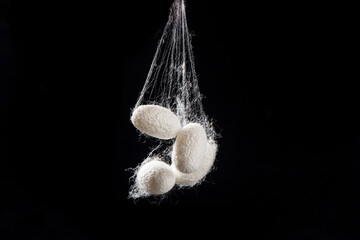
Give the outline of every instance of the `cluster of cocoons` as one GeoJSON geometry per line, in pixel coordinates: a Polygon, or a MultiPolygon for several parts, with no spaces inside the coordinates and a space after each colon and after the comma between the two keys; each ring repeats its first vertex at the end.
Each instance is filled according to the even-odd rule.
{"type": "Polygon", "coordinates": [[[189,123],[182,127],[179,119],[170,109],[157,105],[140,105],[132,112],[131,120],[134,126],[143,133],[159,139],[171,139],[175,138],[171,156],[171,164],[166,163],[158,157],[150,157],[143,162],[138,169],[136,174],[135,183],[136,188],[144,195],[160,195],[169,192],[176,184],[180,186],[193,186],[203,179],[211,169],[214,162],[217,150],[217,144],[208,140],[204,127],[198,123],[189,123]]]}

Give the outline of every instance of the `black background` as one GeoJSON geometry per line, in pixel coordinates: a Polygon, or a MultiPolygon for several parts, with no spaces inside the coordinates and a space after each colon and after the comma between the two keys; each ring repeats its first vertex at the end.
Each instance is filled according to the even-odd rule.
{"type": "Polygon", "coordinates": [[[358,239],[360,218],[360,154],[358,75],[354,75],[357,57],[354,46],[356,30],[351,6],[300,4],[245,4],[234,1],[187,1],[188,24],[193,36],[193,44],[200,89],[205,96],[203,103],[206,113],[215,120],[215,128],[221,135],[215,171],[211,172],[204,183],[196,188],[175,191],[160,202],[155,199],[128,200],[130,172],[125,170],[137,166],[146,156],[152,143],[150,139],[144,143],[129,120],[131,110],[143,85],[164,26],[166,22],[171,1],[70,1],[1,1],[0,44],[1,143],[0,148],[0,239],[118,239],[126,236],[177,237],[190,237],[195,233],[205,236],[220,233],[223,238],[236,237],[248,239],[247,235],[264,239],[358,239]],[[173,233],[164,233],[165,228],[173,233]]]}

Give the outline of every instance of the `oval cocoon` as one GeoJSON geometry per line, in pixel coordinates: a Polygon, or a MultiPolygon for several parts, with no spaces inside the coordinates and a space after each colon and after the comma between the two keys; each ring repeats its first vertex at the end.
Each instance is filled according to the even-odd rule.
{"type": "Polygon", "coordinates": [[[174,170],[176,178],[176,184],[180,185],[181,186],[192,186],[196,184],[202,179],[203,179],[210,170],[215,160],[217,149],[217,144],[213,143],[207,143],[206,152],[205,157],[198,170],[194,172],[190,173],[182,173],[177,170],[172,164],[172,166],[174,170]]]}
{"type": "Polygon", "coordinates": [[[169,165],[164,162],[160,160],[151,160],[151,161],[144,163],[139,169],[137,173],[136,180],[137,187],[142,191],[148,195],[156,195],[163,194],[171,190],[175,184],[175,174],[173,170],[169,165]]]}
{"type": "Polygon", "coordinates": [[[140,105],[132,112],[131,120],[134,126],[142,132],[153,137],[161,139],[170,139],[176,137],[177,133],[181,128],[181,124],[179,119],[171,110],[158,105],[140,105]]]}
{"type": "Polygon", "coordinates": [[[174,146],[172,156],[173,165],[181,172],[186,173],[190,173],[198,170],[201,164],[204,159],[205,155],[207,140],[206,133],[204,129],[200,124],[196,123],[189,123],[181,129],[178,133],[174,146]]]}

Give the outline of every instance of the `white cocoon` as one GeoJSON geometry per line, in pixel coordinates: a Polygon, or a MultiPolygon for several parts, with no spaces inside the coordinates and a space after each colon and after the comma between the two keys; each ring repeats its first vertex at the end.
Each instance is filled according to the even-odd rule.
{"type": "Polygon", "coordinates": [[[199,168],[201,164],[204,159],[206,150],[207,138],[206,133],[204,129],[200,124],[196,123],[190,123],[185,126],[179,131],[173,148],[172,157],[172,164],[176,167],[178,171],[185,173],[190,173],[195,171],[199,168]]]}
{"type": "Polygon", "coordinates": [[[178,171],[174,165],[171,166],[173,169],[175,173],[176,179],[176,184],[177,184],[181,186],[192,186],[199,182],[202,178],[203,179],[210,170],[214,162],[216,155],[217,149],[217,145],[214,143],[207,143],[206,150],[205,158],[204,159],[201,163],[199,169],[191,173],[186,174],[179,171],[178,171]]]}
{"type": "Polygon", "coordinates": [[[156,159],[147,162],[142,165],[137,172],[136,181],[137,186],[140,190],[148,195],[156,195],[163,194],[171,190],[175,184],[175,174],[172,168],[167,164],[160,160],[156,159]]]}
{"type": "Polygon", "coordinates": [[[177,133],[181,128],[181,124],[179,119],[171,110],[158,105],[140,105],[132,112],[131,120],[134,126],[142,132],[156,138],[163,139],[170,139],[176,137],[177,133]]]}

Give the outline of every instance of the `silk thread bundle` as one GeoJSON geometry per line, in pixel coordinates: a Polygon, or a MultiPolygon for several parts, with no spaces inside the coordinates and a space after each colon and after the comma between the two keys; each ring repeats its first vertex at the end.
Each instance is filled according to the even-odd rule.
{"type": "Polygon", "coordinates": [[[175,0],[170,9],[169,17],[158,46],[143,88],[131,114],[131,121],[141,134],[158,139],[157,144],[150,152],[143,162],[135,168],[129,196],[133,198],[145,197],[153,195],[164,195],[176,186],[180,187],[193,186],[200,183],[211,169],[215,160],[218,147],[216,140],[218,136],[212,122],[205,113],[202,103],[202,95],[199,90],[191,41],[191,36],[188,29],[186,17],[184,0],[175,0]]]}

